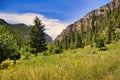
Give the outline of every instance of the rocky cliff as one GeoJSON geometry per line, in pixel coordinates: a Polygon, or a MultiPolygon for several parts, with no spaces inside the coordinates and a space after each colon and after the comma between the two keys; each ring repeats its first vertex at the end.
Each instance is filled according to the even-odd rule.
{"type": "Polygon", "coordinates": [[[107,4],[102,6],[98,9],[96,9],[92,11],[86,15],[81,19],[70,25],[65,29],[64,29],[60,35],[58,35],[56,39],[54,39],[60,41],[64,38],[72,31],[80,31],[83,30],[81,31],[86,32],[89,27],[89,29],[93,27],[92,26],[96,25],[97,21],[95,18],[101,16],[104,18],[107,14],[109,12],[114,10],[115,9],[120,7],[120,0],[113,0],[113,1],[107,4]]]}

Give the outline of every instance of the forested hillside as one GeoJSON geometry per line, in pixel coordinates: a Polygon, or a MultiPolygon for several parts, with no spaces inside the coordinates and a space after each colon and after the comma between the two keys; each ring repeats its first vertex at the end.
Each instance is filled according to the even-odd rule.
{"type": "MultiPolygon", "coordinates": [[[[120,0],[113,0],[113,1],[107,4],[102,6],[98,9],[96,9],[92,11],[86,15],[81,19],[70,25],[65,29],[63,31],[60,35],[58,35],[54,42],[52,39],[46,32],[46,27],[47,24],[47,30],[56,34],[57,32],[54,30],[59,30],[64,24],[64,23],[56,19],[50,19],[45,17],[41,15],[35,17],[37,14],[28,14],[28,13],[24,15],[22,14],[16,16],[14,13],[12,16],[16,17],[15,19],[19,18],[23,19],[26,18],[25,20],[31,19],[33,21],[33,25],[27,25],[22,23],[16,24],[11,24],[7,22],[3,19],[0,19],[0,80],[120,80],[120,0]],[[32,15],[35,16],[34,20],[32,19],[32,15]],[[43,22],[46,22],[46,26],[43,22]],[[24,18],[22,17],[20,16],[24,16],[24,18]],[[53,29],[52,31],[50,30],[53,29]]],[[[44,0],[41,2],[41,0],[30,0],[33,1],[40,1],[41,3],[45,2],[49,3],[50,0],[44,0]]],[[[30,9],[37,6],[32,4],[32,8],[31,5],[31,1],[30,4],[30,9]]],[[[47,10],[49,13],[54,12],[51,9],[49,12],[47,8],[47,10]]],[[[16,2],[20,0],[16,0],[15,3],[13,2],[16,6],[16,2]]],[[[10,17],[12,13],[11,14],[7,15],[7,19],[9,15],[10,17]]],[[[72,0],[69,1],[77,2],[77,0],[74,1],[72,0]]],[[[40,11],[38,9],[38,4],[36,10],[40,11]]],[[[55,0],[55,5],[58,0],[55,0]]],[[[2,17],[6,17],[5,15],[2,15],[2,17]]],[[[7,4],[7,0],[5,0],[6,2],[7,4]]],[[[23,4],[25,0],[23,0],[23,4]]],[[[59,8],[63,9],[63,7],[59,8]]],[[[13,21],[15,20],[11,20],[11,22],[13,21]]],[[[26,21],[26,23],[28,22],[30,21],[26,21]]],[[[29,0],[27,0],[28,3],[29,0]]],[[[51,36],[54,37],[54,35],[51,36]]],[[[76,9],[76,4],[75,7],[76,9]]]]}
{"type": "Polygon", "coordinates": [[[70,25],[64,30],[63,31],[56,39],[56,44],[60,44],[58,45],[64,49],[72,49],[81,47],[82,48],[86,45],[96,46],[94,45],[95,43],[97,47],[100,47],[100,45],[104,47],[104,44],[108,44],[112,42],[110,41],[118,41],[120,38],[120,1],[118,0],[113,0],[113,1],[103,6],[98,9],[94,10],[89,13],[84,17],[81,19],[70,25]]]}
{"type": "MultiPolygon", "coordinates": [[[[19,46],[23,46],[26,42],[27,40],[28,42],[29,34],[29,26],[26,25],[22,23],[18,24],[10,24],[5,21],[6,20],[0,19],[0,25],[4,25],[4,27],[6,27],[9,31],[10,29],[10,31],[14,36],[17,41],[19,46]]],[[[46,40],[47,44],[48,42],[52,42],[52,38],[48,35],[46,33],[46,40]]]]}

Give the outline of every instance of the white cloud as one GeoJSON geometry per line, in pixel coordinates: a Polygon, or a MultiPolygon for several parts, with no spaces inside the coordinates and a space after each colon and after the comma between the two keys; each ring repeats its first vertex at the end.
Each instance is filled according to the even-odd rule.
{"type": "Polygon", "coordinates": [[[60,21],[57,19],[51,19],[47,18],[44,16],[40,14],[32,13],[26,13],[22,14],[14,13],[6,13],[0,12],[0,18],[1,18],[5,20],[10,23],[23,23],[29,25],[33,25],[33,21],[36,16],[37,16],[41,19],[39,20],[42,20],[42,23],[45,24],[46,32],[48,34],[54,39],[55,39],[55,37],[61,33],[63,29],[65,29],[67,25],[67,23],[64,23],[60,21]]]}

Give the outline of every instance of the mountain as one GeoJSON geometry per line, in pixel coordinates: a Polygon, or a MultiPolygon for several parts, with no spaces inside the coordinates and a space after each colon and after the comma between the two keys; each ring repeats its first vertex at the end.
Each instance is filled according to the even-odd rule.
{"type": "MultiPolygon", "coordinates": [[[[0,19],[0,25],[5,25],[7,27],[17,40],[17,41],[19,44],[20,46],[23,42],[24,44],[27,39],[28,39],[29,35],[29,27],[26,25],[22,23],[18,24],[11,24],[7,23],[4,19],[0,19]]],[[[47,42],[52,42],[53,41],[51,37],[47,34],[46,35],[46,42],[49,43],[47,42]]]]}
{"type": "Polygon", "coordinates": [[[0,24],[3,25],[8,24],[4,19],[0,19],[0,24]]]}
{"type": "MultiPolygon", "coordinates": [[[[95,30],[96,30],[96,34],[101,33],[101,34],[103,33],[104,35],[107,34],[108,28],[110,28],[111,25],[113,30],[117,35],[120,31],[120,0],[113,0],[113,1],[105,5],[104,5],[98,9],[96,9],[92,11],[86,15],[81,19],[70,25],[65,29],[64,29],[60,35],[59,34],[55,40],[56,41],[61,41],[66,37],[71,34],[69,33],[72,32],[79,31],[79,32],[83,39],[85,39],[85,35],[86,37],[87,39],[89,35],[90,36],[91,36],[90,38],[83,42],[85,43],[91,40],[92,37],[93,39],[93,34],[95,34],[95,30]]],[[[91,43],[90,41],[89,43],[91,43]]]]}
{"type": "Polygon", "coordinates": [[[46,37],[46,42],[49,43],[49,42],[53,42],[52,37],[50,37],[47,33],[46,35],[45,39],[46,37]]]}

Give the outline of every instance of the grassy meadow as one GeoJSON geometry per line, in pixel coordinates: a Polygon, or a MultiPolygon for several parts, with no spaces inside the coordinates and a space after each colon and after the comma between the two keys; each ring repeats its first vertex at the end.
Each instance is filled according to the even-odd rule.
{"type": "Polygon", "coordinates": [[[106,45],[108,49],[108,50],[105,51],[101,51],[96,48],[92,48],[89,46],[84,47],[86,48],[81,49],[67,50],[65,51],[61,54],[57,54],[48,56],[44,56],[41,54],[40,53],[37,57],[33,57],[27,60],[18,60],[16,65],[12,65],[13,61],[8,60],[3,63],[2,66],[6,66],[4,65],[7,64],[10,66],[6,69],[4,69],[0,70],[0,80],[120,80],[120,41],[118,42],[113,42],[112,44],[106,45]],[[94,53],[92,53],[90,52],[94,51],[94,53]]]}

